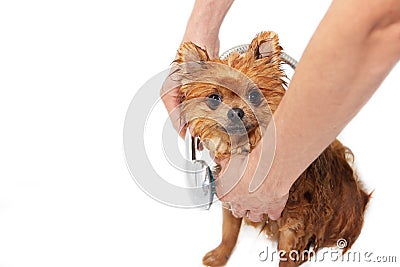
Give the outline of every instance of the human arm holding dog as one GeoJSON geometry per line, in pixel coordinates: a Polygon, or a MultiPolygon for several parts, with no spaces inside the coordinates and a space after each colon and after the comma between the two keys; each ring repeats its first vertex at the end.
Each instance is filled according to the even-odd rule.
{"type": "MultiPolygon", "coordinates": [[[[286,94],[274,115],[275,127],[271,124],[264,137],[263,147],[259,145],[249,154],[249,161],[244,174],[235,187],[230,192],[223,192],[220,186],[216,188],[223,201],[231,204],[234,215],[241,217],[247,214],[250,220],[259,221],[265,213],[272,219],[278,219],[286,203],[290,187],[311,162],[325,149],[370,98],[380,84],[400,58],[400,2],[396,0],[368,1],[361,0],[334,0],[310,41],[300,61],[286,94]],[[258,165],[260,159],[273,162],[268,173],[263,173],[258,165]],[[272,147],[270,141],[273,135],[277,145],[272,147]]],[[[218,31],[224,17],[232,1],[226,1],[215,21],[206,19],[211,14],[198,11],[205,8],[207,4],[221,1],[197,0],[186,30],[183,41],[193,41],[215,57],[218,53],[218,31]],[[201,28],[206,31],[196,31],[201,28]]],[[[173,93],[162,97],[169,112],[178,105],[176,97],[173,93]]],[[[223,174],[219,179],[221,184],[233,177],[223,174]]],[[[227,169],[227,161],[221,162],[223,169],[227,169]]]]}
{"type": "Polygon", "coordinates": [[[233,204],[234,215],[242,216],[249,210],[248,216],[250,220],[259,221],[265,212],[272,219],[279,218],[287,199],[290,187],[307,167],[334,139],[370,98],[400,58],[400,2],[396,0],[373,1],[353,0],[334,0],[309,43],[298,65],[287,92],[274,115],[275,127],[269,127],[264,137],[264,150],[259,145],[250,155],[249,164],[245,174],[236,186],[222,200],[233,204]],[[261,152],[265,153],[268,161],[274,148],[268,147],[268,141],[275,136],[276,148],[271,168],[268,174],[255,173],[261,152]],[[253,193],[248,192],[254,190],[260,183],[262,185],[253,193]]]}

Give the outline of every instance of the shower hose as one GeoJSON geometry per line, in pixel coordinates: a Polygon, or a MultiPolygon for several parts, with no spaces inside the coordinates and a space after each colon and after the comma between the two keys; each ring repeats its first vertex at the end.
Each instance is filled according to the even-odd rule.
{"type": "MultiPolygon", "coordinates": [[[[224,60],[225,59],[231,55],[232,53],[237,52],[241,54],[245,53],[248,50],[249,46],[248,44],[242,44],[244,45],[240,45],[233,47],[230,49],[221,54],[220,59],[224,60]]],[[[287,54],[283,52],[281,53],[281,57],[284,61],[284,62],[294,69],[296,68],[298,62],[293,58],[287,54]]]]}

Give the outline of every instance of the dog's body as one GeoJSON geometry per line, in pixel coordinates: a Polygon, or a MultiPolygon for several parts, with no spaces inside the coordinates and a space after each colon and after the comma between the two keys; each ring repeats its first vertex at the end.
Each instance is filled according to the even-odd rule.
{"type": "MultiPolygon", "coordinates": [[[[205,51],[191,43],[185,43],[179,48],[177,61],[180,67],[175,73],[183,83],[179,90],[182,107],[182,117],[193,135],[199,136],[207,148],[219,159],[226,158],[237,153],[248,153],[255,147],[261,138],[263,130],[271,120],[272,116],[285,92],[284,74],[281,68],[282,61],[280,57],[281,49],[277,35],[272,32],[265,32],[258,35],[252,42],[248,50],[244,55],[232,54],[226,60],[210,59],[205,51]],[[259,91],[265,99],[260,99],[259,91]]],[[[286,252],[295,251],[302,252],[311,248],[316,252],[319,248],[336,246],[338,239],[344,239],[347,243],[344,252],[351,247],[360,233],[364,218],[364,212],[370,196],[363,190],[351,165],[353,154],[336,139],[303,173],[291,187],[287,203],[280,219],[276,221],[268,220],[252,225],[259,226],[271,237],[278,241],[278,249],[286,252]]],[[[234,217],[229,210],[224,209],[222,243],[204,256],[203,263],[208,266],[220,266],[226,263],[236,243],[242,220],[234,217]]],[[[307,260],[306,258],[290,259],[286,253],[286,261],[281,261],[279,266],[296,266],[307,260]]]]}

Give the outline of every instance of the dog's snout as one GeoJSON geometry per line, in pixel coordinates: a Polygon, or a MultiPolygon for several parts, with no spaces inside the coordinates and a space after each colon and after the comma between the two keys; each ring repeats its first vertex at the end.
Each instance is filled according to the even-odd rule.
{"type": "Polygon", "coordinates": [[[238,120],[238,119],[242,120],[245,114],[243,110],[240,108],[233,108],[229,110],[227,116],[230,120],[235,121],[233,120],[238,120]]]}

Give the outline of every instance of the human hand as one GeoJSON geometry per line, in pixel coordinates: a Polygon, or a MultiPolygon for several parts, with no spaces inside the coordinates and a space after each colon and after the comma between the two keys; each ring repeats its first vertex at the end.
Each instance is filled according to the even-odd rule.
{"type": "Polygon", "coordinates": [[[289,190],[282,186],[275,177],[267,177],[255,191],[250,190],[253,178],[260,167],[266,169],[261,172],[266,177],[269,170],[260,164],[262,146],[257,146],[251,153],[245,156],[241,155],[235,155],[230,158],[218,162],[221,167],[221,173],[217,179],[216,188],[216,192],[221,201],[229,204],[228,206],[235,217],[242,217],[246,216],[250,221],[257,222],[261,221],[267,213],[270,219],[275,220],[279,219],[288,199],[289,190]]]}

